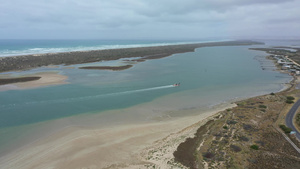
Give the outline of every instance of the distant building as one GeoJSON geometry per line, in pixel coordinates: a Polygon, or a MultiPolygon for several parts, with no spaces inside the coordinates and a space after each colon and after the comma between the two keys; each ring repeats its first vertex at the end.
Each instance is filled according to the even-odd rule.
{"type": "Polygon", "coordinates": [[[298,72],[297,71],[296,69],[289,69],[289,72],[294,73],[298,72]]]}
{"type": "Polygon", "coordinates": [[[286,62],[284,60],[280,59],[276,62],[281,65],[286,64],[286,62]]]}
{"type": "Polygon", "coordinates": [[[291,66],[290,65],[286,65],[286,64],[282,66],[282,70],[287,70],[291,68],[291,66]]]}

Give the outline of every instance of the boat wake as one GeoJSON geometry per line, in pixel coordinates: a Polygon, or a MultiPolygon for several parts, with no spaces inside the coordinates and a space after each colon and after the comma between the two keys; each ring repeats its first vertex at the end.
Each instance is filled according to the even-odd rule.
{"type": "Polygon", "coordinates": [[[22,103],[11,104],[5,105],[0,105],[0,109],[7,108],[18,106],[28,105],[28,106],[32,105],[41,104],[53,104],[64,103],[68,103],[80,101],[87,100],[95,99],[108,97],[111,96],[118,96],[123,95],[136,93],[143,92],[158,90],[170,88],[177,87],[173,85],[164,85],[166,86],[161,86],[149,88],[140,89],[136,90],[132,90],[120,92],[104,94],[95,95],[93,96],[87,96],[70,98],[66,98],[53,100],[35,101],[22,103]]]}
{"type": "Polygon", "coordinates": [[[167,86],[162,86],[150,88],[142,89],[135,90],[122,92],[116,93],[114,94],[126,94],[135,93],[149,91],[163,89],[175,87],[174,85],[165,85],[167,86]]]}

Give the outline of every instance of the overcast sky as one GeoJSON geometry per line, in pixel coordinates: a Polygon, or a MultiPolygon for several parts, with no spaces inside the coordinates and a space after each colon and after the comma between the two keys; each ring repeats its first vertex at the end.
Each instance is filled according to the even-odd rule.
{"type": "Polygon", "coordinates": [[[192,39],[219,38],[286,38],[300,37],[300,0],[0,0],[0,39],[8,39],[12,38],[17,39],[80,39],[192,39]]]}

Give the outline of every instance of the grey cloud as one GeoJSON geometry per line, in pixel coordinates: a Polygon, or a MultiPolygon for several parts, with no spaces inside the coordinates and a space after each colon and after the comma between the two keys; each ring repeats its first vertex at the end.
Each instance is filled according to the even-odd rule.
{"type": "Polygon", "coordinates": [[[194,37],[193,33],[199,37],[206,36],[219,36],[239,34],[248,34],[260,36],[265,33],[270,33],[267,29],[271,27],[274,29],[273,34],[284,29],[295,31],[299,26],[298,22],[300,14],[298,8],[300,5],[299,0],[250,0],[184,0],[109,0],[53,0],[49,1],[43,0],[33,0],[29,1],[17,0],[12,0],[1,3],[0,10],[0,37],[11,37],[22,34],[32,35],[36,32],[40,32],[38,36],[43,36],[47,39],[47,34],[43,35],[43,31],[47,30],[53,33],[61,34],[60,36],[67,34],[84,37],[85,35],[94,36],[100,38],[104,36],[138,37],[169,37],[183,35],[194,37]]]}

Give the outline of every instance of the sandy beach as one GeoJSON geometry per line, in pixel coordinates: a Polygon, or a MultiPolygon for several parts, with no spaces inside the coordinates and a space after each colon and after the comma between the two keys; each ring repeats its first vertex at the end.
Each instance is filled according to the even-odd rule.
{"type": "MultiPolygon", "coordinates": [[[[65,81],[69,78],[68,77],[55,72],[40,72],[42,73],[38,73],[30,75],[25,75],[28,76],[34,76],[41,77],[40,79],[32,81],[16,83],[13,83],[4,85],[0,85],[0,91],[15,90],[33,89],[34,88],[50,86],[55,85],[66,84],[67,82],[65,81]]],[[[1,75],[0,74],[0,78],[12,78],[12,75],[8,75],[5,74],[1,75]]]]}
{"type": "MultiPolygon", "coordinates": [[[[15,151],[5,156],[1,157],[0,162],[0,168],[20,168],[24,169],[28,168],[62,168],[66,169],[83,168],[147,168],[147,164],[157,163],[158,165],[163,166],[172,158],[172,153],[181,142],[186,138],[192,135],[196,129],[210,117],[220,111],[235,106],[227,104],[218,107],[212,110],[204,112],[195,116],[182,117],[176,118],[166,118],[158,120],[154,122],[137,124],[124,124],[107,127],[96,127],[88,128],[77,126],[70,126],[56,132],[48,136],[38,140],[15,151]],[[163,152],[165,158],[160,158],[156,160],[151,159],[147,160],[149,153],[155,149],[161,149],[160,146],[164,146],[168,153],[163,152]]],[[[199,111],[195,109],[193,110],[182,110],[177,113],[189,113],[199,111]]],[[[98,118],[96,114],[94,118],[98,118]]]]}
{"type": "MultiPolygon", "coordinates": [[[[212,118],[220,114],[218,112],[237,106],[236,105],[227,103],[211,107],[207,110],[200,109],[200,107],[188,107],[189,103],[185,103],[184,109],[173,109],[181,100],[171,100],[172,94],[161,98],[127,108],[107,111],[93,114],[82,114],[49,121],[54,129],[49,132],[48,128],[43,126],[43,122],[40,124],[34,124],[35,129],[41,127],[37,133],[30,141],[0,157],[0,168],[4,169],[9,168],[23,169],[30,168],[60,168],[65,169],[72,168],[151,168],[159,166],[161,168],[168,168],[170,163],[177,168],[187,168],[174,161],[173,153],[181,143],[187,138],[192,137],[199,127],[212,118]],[[54,126],[60,123],[63,125],[54,126]],[[113,119],[118,119],[116,123],[113,119]]],[[[66,83],[67,77],[56,73],[39,73],[33,75],[43,77],[36,81],[12,84],[10,89],[8,85],[6,90],[18,89],[28,89],[34,87],[62,84],[66,83]]],[[[200,104],[200,100],[193,99],[189,102],[196,102],[200,104]]],[[[181,99],[185,99],[183,95],[181,99]]]]}

